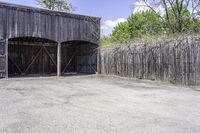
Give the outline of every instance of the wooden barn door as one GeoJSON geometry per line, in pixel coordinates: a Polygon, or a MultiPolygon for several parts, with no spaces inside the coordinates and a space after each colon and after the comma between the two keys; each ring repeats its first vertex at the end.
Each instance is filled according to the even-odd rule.
{"type": "Polygon", "coordinates": [[[40,75],[55,75],[57,71],[57,48],[56,46],[42,45],[25,45],[15,44],[9,43],[8,53],[8,57],[9,65],[8,64],[9,72],[9,76],[13,76],[40,75]]]}
{"type": "Polygon", "coordinates": [[[7,41],[5,40],[0,40],[0,77],[2,78],[3,77],[7,77],[7,68],[6,70],[7,66],[7,41]]]}

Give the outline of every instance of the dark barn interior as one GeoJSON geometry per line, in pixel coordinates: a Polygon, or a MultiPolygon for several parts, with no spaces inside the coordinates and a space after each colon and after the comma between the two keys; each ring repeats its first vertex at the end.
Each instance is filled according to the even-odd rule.
{"type": "MultiPolygon", "coordinates": [[[[56,75],[57,71],[57,43],[53,41],[45,39],[40,38],[26,37],[20,37],[22,38],[17,38],[9,39],[8,44],[8,71],[9,77],[20,76],[34,76],[41,75],[45,76],[50,75],[56,75]]],[[[90,74],[95,74],[97,69],[97,50],[98,46],[94,44],[88,42],[80,41],[68,41],[70,42],[66,42],[62,43],[61,48],[61,69],[62,75],[77,74],[81,74],[85,73],[90,74]]]]}
{"type": "Polygon", "coordinates": [[[62,44],[62,61],[60,62],[63,62],[62,65],[61,69],[63,74],[72,73],[85,73],[92,74],[96,73],[97,69],[97,52],[98,45],[93,44],[88,42],[80,41],[70,41],[62,44]]]}
{"type": "Polygon", "coordinates": [[[22,37],[24,38],[19,38],[9,39],[8,44],[8,70],[9,76],[13,76],[32,75],[56,75],[57,71],[57,44],[56,42],[45,39],[38,38],[22,37]]]}

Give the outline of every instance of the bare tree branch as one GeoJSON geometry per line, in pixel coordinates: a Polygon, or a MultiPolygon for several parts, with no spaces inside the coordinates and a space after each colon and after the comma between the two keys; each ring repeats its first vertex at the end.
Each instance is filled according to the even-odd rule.
{"type": "Polygon", "coordinates": [[[142,0],[140,1],[144,2],[147,7],[151,10],[165,22],[168,27],[171,31],[172,33],[179,32],[183,32],[184,30],[184,29],[189,22],[197,16],[200,15],[200,10],[199,12],[200,6],[200,0],[142,0]],[[158,13],[157,12],[155,8],[157,7],[154,5],[160,5],[164,8],[165,14],[166,15],[162,16],[158,13]]]}

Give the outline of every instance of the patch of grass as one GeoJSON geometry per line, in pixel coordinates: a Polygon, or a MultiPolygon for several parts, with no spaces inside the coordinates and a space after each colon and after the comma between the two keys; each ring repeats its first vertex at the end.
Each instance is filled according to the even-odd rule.
{"type": "Polygon", "coordinates": [[[175,79],[170,78],[169,81],[171,84],[176,84],[176,83],[175,79]]]}
{"type": "Polygon", "coordinates": [[[153,42],[161,41],[166,40],[164,41],[175,40],[182,40],[183,38],[192,37],[199,37],[199,34],[193,33],[188,34],[186,33],[175,33],[177,34],[163,35],[143,35],[142,37],[138,37],[137,39],[137,37],[128,39],[124,39],[123,41],[123,39],[115,40],[110,36],[105,36],[101,38],[100,46],[102,47],[113,46],[119,45],[134,44],[138,44],[153,42]]]}
{"type": "Polygon", "coordinates": [[[142,75],[138,75],[140,76],[136,76],[136,78],[141,80],[144,79],[142,75]]]}
{"type": "Polygon", "coordinates": [[[156,77],[153,75],[152,75],[148,77],[149,80],[154,81],[156,80],[156,77]]]}

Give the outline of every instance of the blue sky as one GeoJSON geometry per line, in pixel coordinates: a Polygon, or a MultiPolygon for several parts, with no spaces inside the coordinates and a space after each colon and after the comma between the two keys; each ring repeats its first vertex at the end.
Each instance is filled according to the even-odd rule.
{"type": "MultiPolygon", "coordinates": [[[[132,9],[134,2],[134,0],[70,0],[70,1],[75,8],[77,10],[73,13],[76,13],[86,15],[97,16],[102,18],[102,27],[101,27],[103,36],[104,35],[108,35],[111,32],[113,27],[119,22],[125,21],[125,20],[131,13],[133,9],[132,9]]],[[[36,0],[0,0],[0,1],[5,2],[13,3],[31,6],[39,6],[36,4],[36,0]]]]}

